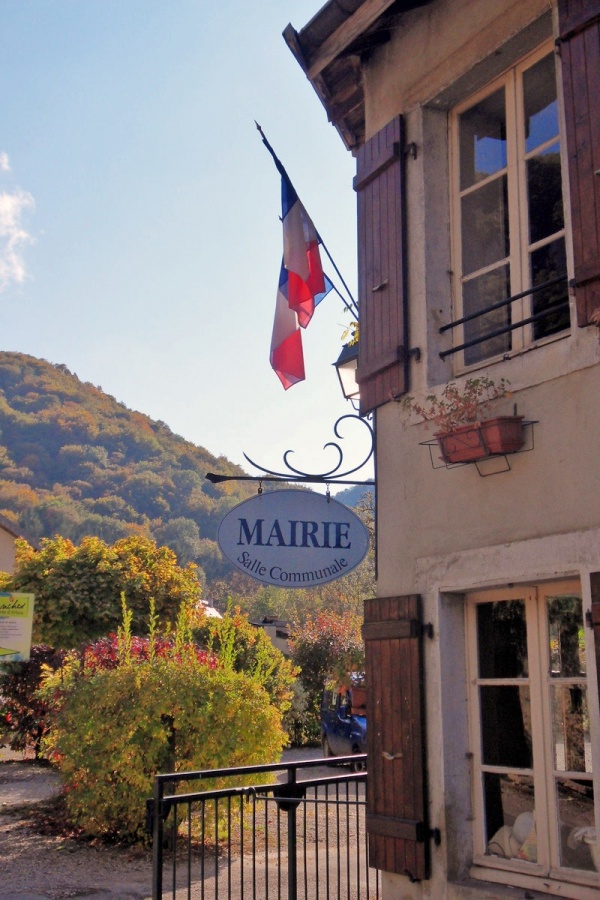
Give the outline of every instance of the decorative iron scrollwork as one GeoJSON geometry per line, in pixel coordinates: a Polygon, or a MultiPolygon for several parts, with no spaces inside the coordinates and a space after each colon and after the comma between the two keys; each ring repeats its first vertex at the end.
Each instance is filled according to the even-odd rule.
{"type": "Polygon", "coordinates": [[[206,478],[214,483],[231,480],[302,482],[314,484],[338,484],[371,485],[375,484],[374,480],[361,481],[347,480],[349,476],[361,469],[370,461],[374,452],[374,433],[370,422],[359,416],[351,414],[344,414],[335,422],[333,430],[337,439],[344,440],[339,427],[344,420],[350,419],[358,421],[367,428],[370,440],[370,446],[367,454],[359,464],[344,470],[344,454],[341,445],[335,441],[329,441],[324,445],[323,450],[332,448],[336,451],[337,461],[333,466],[322,472],[312,473],[304,471],[291,464],[290,460],[293,450],[286,450],[283,455],[284,470],[280,471],[262,466],[255,462],[244,452],[244,457],[252,466],[264,474],[260,476],[224,476],[213,473],[207,473],[206,478]]]}

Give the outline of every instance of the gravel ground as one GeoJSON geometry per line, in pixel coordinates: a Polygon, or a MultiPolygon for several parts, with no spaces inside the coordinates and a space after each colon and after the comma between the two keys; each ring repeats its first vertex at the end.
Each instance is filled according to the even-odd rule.
{"type": "Polygon", "coordinates": [[[66,898],[123,898],[151,898],[151,856],[148,851],[126,850],[91,844],[71,838],[53,834],[43,827],[43,817],[59,793],[59,776],[50,768],[27,761],[13,759],[0,762],[0,897],[4,900],[62,900],[66,898]]]}
{"type": "MultiPolygon", "coordinates": [[[[0,750],[0,899],[5,900],[48,900],[120,898],[124,900],[145,900],[151,898],[151,852],[106,846],[98,842],[90,843],[54,833],[43,825],[59,793],[59,779],[57,773],[48,767],[23,758],[22,754],[13,754],[0,750]]],[[[303,751],[285,751],[284,760],[303,758],[319,758],[321,750],[303,751]]],[[[321,769],[312,769],[311,776],[320,773],[321,769]]],[[[324,769],[323,774],[330,773],[332,769],[324,769]]]]}

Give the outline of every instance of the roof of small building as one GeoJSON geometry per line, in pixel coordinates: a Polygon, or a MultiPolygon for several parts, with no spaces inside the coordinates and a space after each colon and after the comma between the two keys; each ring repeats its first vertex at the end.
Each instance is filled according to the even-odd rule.
{"type": "Polygon", "coordinates": [[[426,5],[433,0],[329,0],[301,30],[297,32],[290,23],[283,32],[284,39],[311,82],[326,110],[330,121],[334,124],[347,147],[354,151],[364,143],[365,133],[364,94],[362,80],[362,60],[374,49],[390,40],[392,22],[400,15],[418,7],[426,5]]]}
{"type": "Polygon", "coordinates": [[[16,538],[22,538],[29,541],[31,543],[30,539],[10,520],[4,516],[0,514],[0,528],[16,538]]]}

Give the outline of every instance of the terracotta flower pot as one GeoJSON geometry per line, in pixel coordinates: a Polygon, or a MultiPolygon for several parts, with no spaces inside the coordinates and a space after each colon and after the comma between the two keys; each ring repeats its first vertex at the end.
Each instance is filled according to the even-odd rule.
{"type": "Polygon", "coordinates": [[[522,422],[524,416],[516,416],[500,416],[480,422],[472,423],[460,427],[451,432],[435,434],[442,453],[443,460],[447,463],[459,463],[472,462],[496,454],[513,453],[520,449],[524,442],[522,422]]]}
{"type": "Polygon", "coordinates": [[[490,454],[499,454],[516,452],[524,445],[523,426],[522,428],[523,416],[519,415],[501,416],[486,420],[480,424],[483,440],[490,454]]]}
{"type": "Polygon", "coordinates": [[[451,432],[435,434],[442,453],[443,460],[447,463],[455,463],[470,462],[484,458],[490,454],[483,440],[479,423],[472,423],[457,428],[451,432]]]}

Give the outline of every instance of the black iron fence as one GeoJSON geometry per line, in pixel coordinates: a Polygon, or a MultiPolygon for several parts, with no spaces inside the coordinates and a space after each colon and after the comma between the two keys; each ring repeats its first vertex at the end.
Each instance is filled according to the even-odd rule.
{"type": "Polygon", "coordinates": [[[149,822],[153,835],[153,899],[196,900],[345,900],[379,900],[379,873],[369,868],[365,821],[366,772],[348,771],[366,760],[364,755],[336,759],[336,768],[325,768],[332,760],[310,760],[252,767],[160,775],[155,778],[153,801],[149,802],[149,822]]]}

